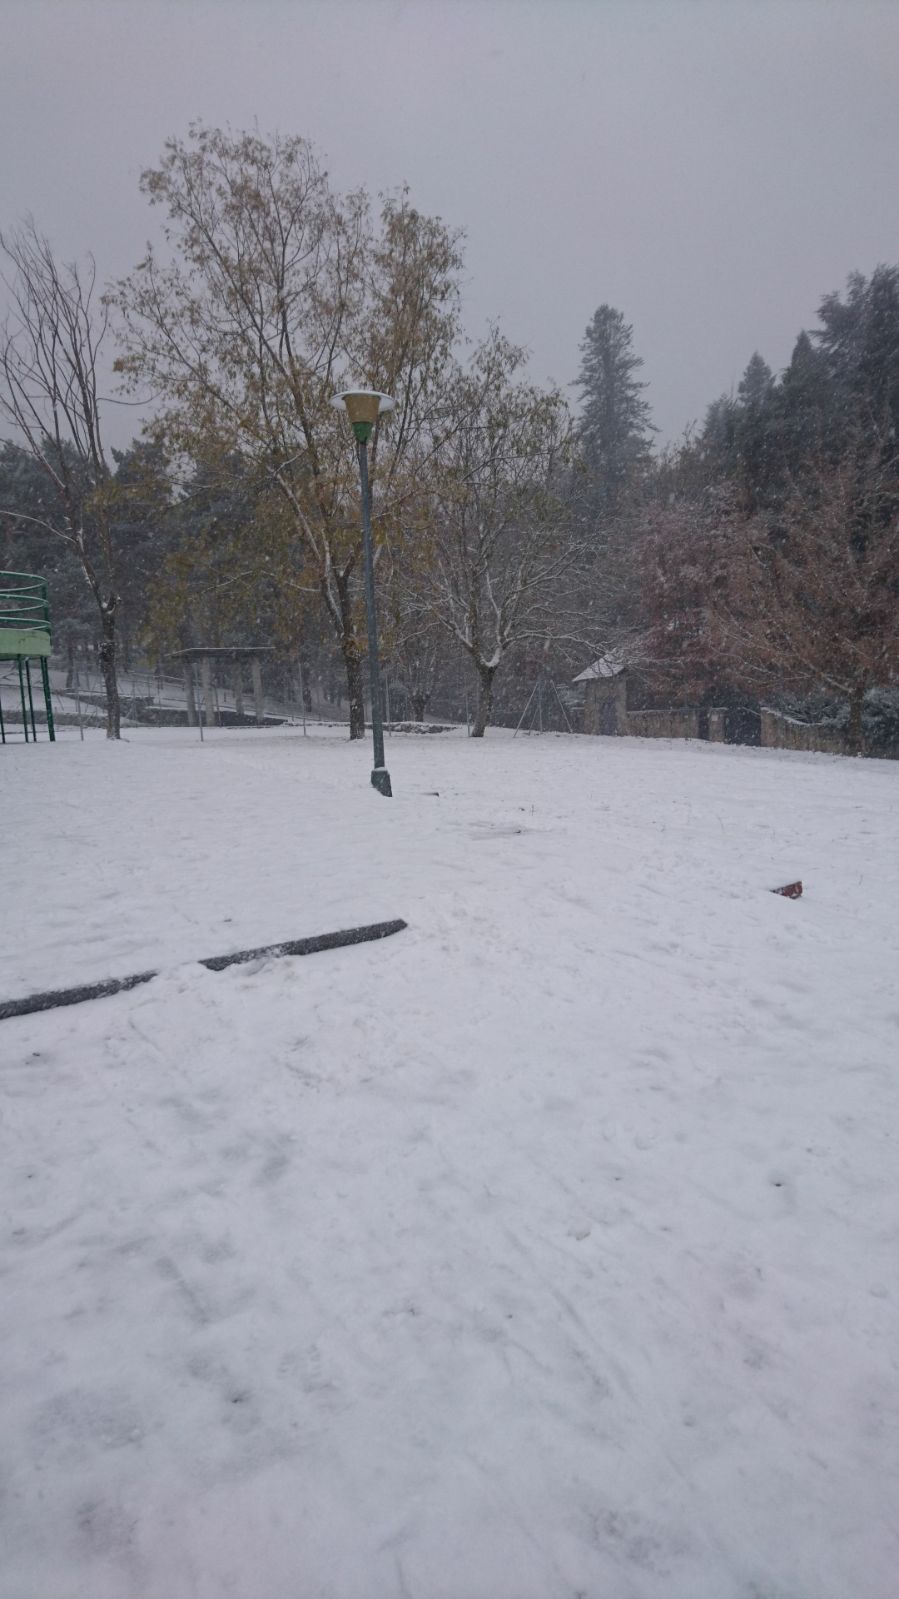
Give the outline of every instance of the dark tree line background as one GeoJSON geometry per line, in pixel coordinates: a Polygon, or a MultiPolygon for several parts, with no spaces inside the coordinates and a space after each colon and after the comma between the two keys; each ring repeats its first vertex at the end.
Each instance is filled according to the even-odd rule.
{"type": "Polygon", "coordinates": [[[844,294],[830,292],[819,305],[819,327],[799,334],[788,367],[776,378],[758,352],[751,357],[735,396],[722,396],[709,407],[702,430],[657,460],[652,504],[645,506],[637,554],[636,596],[642,650],[655,680],[683,700],[727,704],[742,695],[844,727],[854,749],[885,750],[896,746],[899,723],[896,687],[899,670],[899,268],[879,265],[869,278],[853,273],[844,294]]]}
{"type": "MultiPolygon", "coordinates": [[[[269,685],[283,696],[348,708],[354,736],[362,724],[358,516],[351,447],[326,402],[348,377],[396,392],[400,405],[374,448],[374,515],[383,646],[394,717],[462,716],[468,701],[474,728],[517,720],[537,681],[558,683],[570,717],[577,707],[563,687],[596,655],[615,651],[635,667],[647,704],[770,705],[843,726],[856,750],[887,751],[899,745],[899,268],[883,265],[826,295],[780,375],[753,353],[735,392],[711,401],[703,422],[676,444],[657,450],[641,361],[622,311],[602,303],[590,318],[581,346],[574,415],[560,392],[527,384],[522,353],[493,330],[470,352],[460,343],[461,236],[419,212],[404,191],[375,208],[365,195],[335,196],[306,142],[196,129],[143,178],[150,201],[168,208],[170,261],[144,260],[129,279],[98,297],[93,273],[60,264],[32,223],[1,239],[13,301],[0,351],[0,407],[9,429],[0,449],[0,565],[48,577],[58,652],[69,665],[95,660],[106,674],[110,737],[118,734],[115,674],[136,664],[151,669],[190,645],[275,645],[269,685]],[[119,369],[135,398],[152,389],[158,411],[128,450],[106,448],[97,376],[103,339],[116,342],[119,369]]],[[[540,701],[549,725],[565,725],[556,696],[540,701]]]]}

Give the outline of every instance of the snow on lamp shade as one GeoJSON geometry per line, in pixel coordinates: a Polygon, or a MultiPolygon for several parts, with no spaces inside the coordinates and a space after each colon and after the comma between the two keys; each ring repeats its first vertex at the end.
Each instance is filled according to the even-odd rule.
{"type": "Polygon", "coordinates": [[[382,392],[359,389],[349,389],[334,396],[331,401],[332,406],[346,411],[351,424],[365,423],[373,426],[379,415],[393,410],[396,402],[388,395],[382,392]]]}

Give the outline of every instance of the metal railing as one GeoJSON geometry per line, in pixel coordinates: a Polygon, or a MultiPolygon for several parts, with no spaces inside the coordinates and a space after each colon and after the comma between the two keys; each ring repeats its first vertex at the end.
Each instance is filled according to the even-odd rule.
{"type": "Polygon", "coordinates": [[[49,635],[51,631],[47,585],[46,581],[32,574],[0,570],[0,630],[9,629],[35,631],[49,635]]]}
{"type": "MultiPolygon", "coordinates": [[[[39,658],[48,735],[51,741],[55,739],[47,659],[49,653],[51,630],[47,582],[34,574],[3,570],[0,574],[0,661],[14,661],[17,673],[24,743],[36,741],[37,731],[31,670],[31,657],[39,658]]],[[[0,689],[0,744],[8,741],[0,689]]]]}

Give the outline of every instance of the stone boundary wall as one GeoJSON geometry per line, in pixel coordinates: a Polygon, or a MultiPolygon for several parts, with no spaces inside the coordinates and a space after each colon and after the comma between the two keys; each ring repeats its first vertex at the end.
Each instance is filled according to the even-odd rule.
{"type": "Polygon", "coordinates": [[[708,741],[713,742],[726,742],[726,708],[709,708],[707,713],[708,719],[708,741]]]}
{"type": "Polygon", "coordinates": [[[624,677],[617,677],[587,681],[585,688],[583,731],[589,735],[620,734],[626,730],[626,690],[624,677]]]}
{"type": "Polygon", "coordinates": [[[804,723],[769,708],[761,708],[761,747],[847,755],[848,751],[846,738],[840,730],[826,725],[804,723]]]}
{"type": "Polygon", "coordinates": [[[686,739],[699,737],[699,710],[695,708],[674,708],[659,710],[627,711],[624,731],[632,736],[656,738],[686,739]]]}

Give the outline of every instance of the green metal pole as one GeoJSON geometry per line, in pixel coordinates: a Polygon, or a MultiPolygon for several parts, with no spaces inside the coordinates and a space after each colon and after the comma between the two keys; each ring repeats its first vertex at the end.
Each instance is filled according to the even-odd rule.
{"type": "Polygon", "coordinates": [[[44,693],[49,741],[55,741],[55,727],[52,708],[51,694],[47,658],[42,656],[40,660],[42,681],[44,693]]]}
{"type": "Polygon", "coordinates": [[[0,744],[6,744],[5,727],[2,708],[2,690],[0,690],[0,744]]]}
{"type": "Polygon", "coordinates": [[[367,452],[367,432],[360,438],[360,432],[368,424],[356,424],[356,435],[361,487],[363,531],[364,568],[371,697],[371,711],[374,757],[374,769],[371,775],[371,783],[384,797],[392,797],[390,777],[385,765],[375,597],[373,551],[370,511],[370,495],[367,452]]]}
{"type": "Polygon", "coordinates": [[[25,742],[29,743],[27,713],[22,665],[22,656],[17,656],[17,661],[23,724],[23,729],[25,742]]]}
{"type": "Polygon", "coordinates": [[[37,741],[35,716],[30,668],[30,659],[26,658],[25,662],[28,697],[30,712],[33,742],[37,741]]]}

